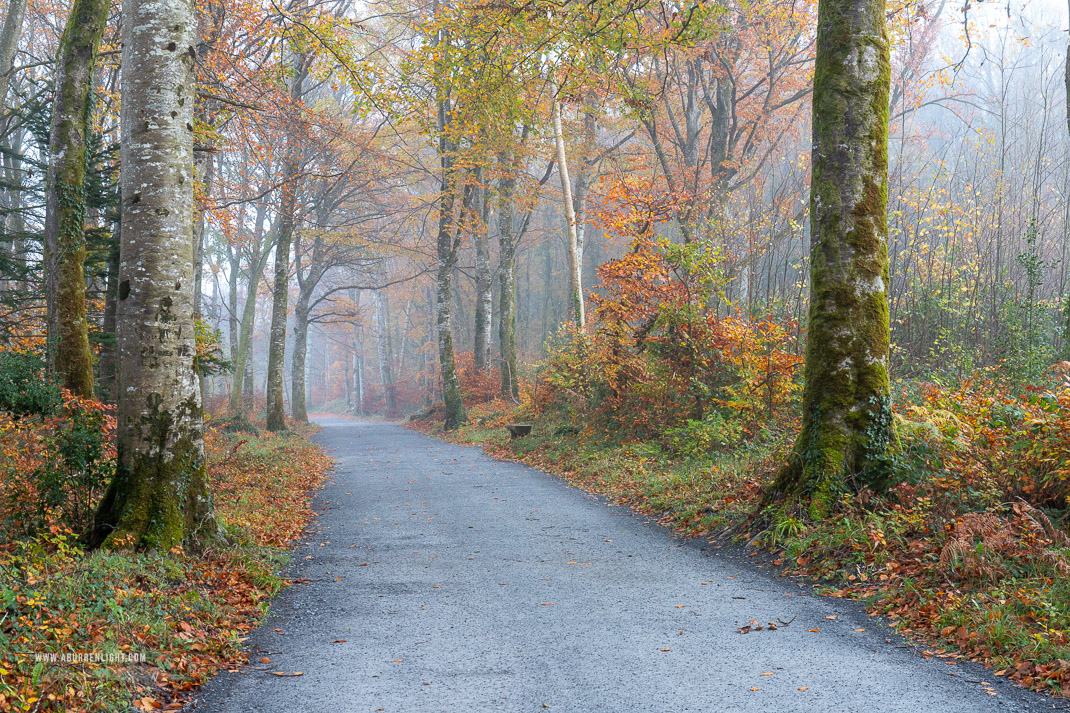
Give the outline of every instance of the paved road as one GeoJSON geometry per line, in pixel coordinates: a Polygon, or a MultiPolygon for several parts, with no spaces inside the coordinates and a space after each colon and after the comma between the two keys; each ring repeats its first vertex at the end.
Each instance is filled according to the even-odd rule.
{"type": "Polygon", "coordinates": [[[493,461],[478,449],[447,444],[394,425],[324,420],[319,440],[337,461],[334,479],[317,497],[318,531],[296,552],[290,576],[312,581],[291,587],[275,601],[270,619],[250,638],[252,663],[269,656],[270,671],[303,672],[300,677],[278,677],[265,670],[219,675],[191,706],[197,711],[467,713],[546,710],[573,713],[653,711],[965,712],[1067,710],[1067,706],[1015,689],[976,666],[925,661],[852,602],[806,596],[807,588],[691,542],[674,539],[667,530],[564,484],[560,479],[520,465],[493,461]],[[750,621],[792,621],[789,627],[740,635],[736,629],[750,621]],[[986,695],[980,680],[990,681],[999,695],[986,695]]]}

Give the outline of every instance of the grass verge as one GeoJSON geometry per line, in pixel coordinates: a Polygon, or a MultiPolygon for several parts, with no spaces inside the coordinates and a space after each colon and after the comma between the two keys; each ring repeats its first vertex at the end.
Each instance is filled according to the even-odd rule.
{"type": "Polygon", "coordinates": [[[311,515],[311,493],[322,483],[332,463],[308,437],[315,427],[305,427],[283,434],[209,434],[206,446],[217,510],[231,542],[194,558],[178,548],[157,553],[87,552],[78,545],[73,533],[58,526],[34,538],[15,542],[0,549],[0,711],[78,711],[175,710],[182,708],[184,693],[208,680],[217,669],[235,669],[246,662],[240,642],[263,619],[269,598],[285,584],[277,574],[285,558],[285,547],[302,533],[311,515]]]}
{"type": "Polygon", "coordinates": [[[958,483],[935,476],[922,484],[904,483],[885,498],[866,491],[843,495],[830,518],[813,522],[797,509],[771,508],[755,517],[763,489],[784,459],[791,437],[742,444],[723,453],[691,457],[669,454],[657,443],[623,440],[592,428],[580,429],[569,418],[535,417],[496,401],[471,407],[467,425],[443,434],[439,414],[432,412],[410,422],[411,427],[452,442],[481,446],[493,457],[523,462],[563,477],[572,484],[653,517],[686,536],[722,540],[729,537],[768,552],[784,574],[811,576],[821,594],[862,600],[870,611],[884,615],[898,630],[918,643],[924,657],[938,657],[953,666],[963,659],[978,662],[1027,687],[1058,697],[1070,697],[1070,569],[1070,543],[1063,524],[1052,522],[1045,513],[1019,500],[977,512],[981,496],[958,483]],[[530,436],[512,440],[503,425],[518,421],[533,423],[530,436]]]}

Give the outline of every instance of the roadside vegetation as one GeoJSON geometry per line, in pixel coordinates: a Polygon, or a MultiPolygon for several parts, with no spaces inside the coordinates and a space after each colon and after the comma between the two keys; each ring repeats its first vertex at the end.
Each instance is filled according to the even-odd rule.
{"type": "Polygon", "coordinates": [[[956,381],[932,368],[930,378],[893,381],[893,436],[878,466],[846,480],[835,489],[826,516],[814,517],[806,499],[778,497],[771,486],[792,452],[800,426],[801,342],[807,336],[791,321],[746,318],[730,311],[711,312],[704,307],[720,295],[715,261],[702,268],[677,247],[637,241],[635,251],[599,269],[603,289],[593,300],[596,321],[585,330],[563,328],[522,386],[518,402],[497,398],[493,375],[462,371],[468,422],[454,432],[440,431],[441,415],[434,411],[413,421],[415,427],[562,475],[575,485],[658,517],[684,535],[745,543],[766,550],[785,573],[810,575],[826,594],[861,599],[926,647],[926,655],[980,661],[1026,686],[1059,696],[1070,695],[1070,541],[1067,526],[1070,485],[1070,364],[1062,362],[1027,375],[1004,366],[980,370],[956,381]],[[532,424],[530,436],[512,439],[505,424],[532,424]]]}
{"type": "Polygon", "coordinates": [[[233,669],[245,663],[241,640],[264,616],[269,598],[286,584],[279,576],[287,545],[301,535],[311,515],[310,493],[322,483],[331,461],[308,438],[314,426],[281,433],[225,432],[209,427],[205,441],[210,480],[226,540],[202,553],[188,553],[179,546],[166,551],[84,548],[83,538],[97,502],[114,469],[114,409],[92,400],[76,398],[42,376],[41,364],[32,353],[5,352],[0,415],[0,573],[0,711],[119,711],[181,708],[184,694],[222,668],[233,669]]]}

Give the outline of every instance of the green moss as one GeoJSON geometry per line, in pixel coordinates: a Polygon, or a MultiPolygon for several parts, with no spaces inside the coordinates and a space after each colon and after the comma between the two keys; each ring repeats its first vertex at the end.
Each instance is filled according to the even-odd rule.
{"type": "Polygon", "coordinates": [[[103,0],[77,0],[66,24],[57,53],[59,67],[56,108],[50,148],[53,158],[50,175],[50,229],[55,232],[49,239],[47,263],[53,271],[49,278],[54,285],[54,302],[50,310],[50,324],[55,341],[52,364],[68,389],[81,396],[90,397],[94,394],[93,361],[88,338],[88,322],[86,314],[84,265],[86,256],[85,226],[86,218],[85,176],[87,156],[86,147],[91,126],[92,82],[97,53],[110,5],[103,0]]]}
{"type": "Polygon", "coordinates": [[[149,433],[149,446],[128,459],[124,457],[122,441],[115,475],[98,510],[91,541],[108,549],[133,548],[140,550],[167,550],[178,545],[198,550],[218,536],[202,446],[197,435],[188,429],[175,438],[175,430],[193,422],[188,416],[200,413],[192,397],[180,410],[179,419],[154,405],[153,412],[142,425],[149,433]]]}
{"type": "Polygon", "coordinates": [[[861,477],[879,462],[891,437],[888,364],[889,342],[887,227],[887,131],[890,66],[882,0],[873,0],[863,9],[842,0],[823,0],[819,12],[818,48],[814,84],[814,150],[811,195],[812,235],[811,290],[803,401],[803,425],[792,456],[780,472],[771,491],[777,495],[806,500],[811,517],[826,517],[839,491],[874,479],[861,477]]]}

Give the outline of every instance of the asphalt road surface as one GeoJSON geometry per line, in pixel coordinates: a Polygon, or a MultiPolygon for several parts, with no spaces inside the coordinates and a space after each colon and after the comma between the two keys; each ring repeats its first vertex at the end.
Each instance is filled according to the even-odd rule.
{"type": "Polygon", "coordinates": [[[248,641],[252,670],[217,676],[189,706],[198,712],[327,712],[476,713],[487,711],[631,712],[635,711],[954,712],[1069,710],[1068,705],[1017,689],[976,665],[927,660],[853,602],[806,595],[812,588],[757,568],[745,559],[706,549],[706,542],[681,540],[643,517],[572,488],[558,478],[521,465],[495,461],[478,449],[447,444],[398,426],[325,419],[318,439],[336,460],[334,479],[316,498],[316,531],[295,552],[288,576],[309,581],[291,586],[274,601],[270,618],[248,641]],[[737,633],[751,618],[761,623],[790,621],[774,631],[737,633]]]}

